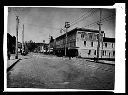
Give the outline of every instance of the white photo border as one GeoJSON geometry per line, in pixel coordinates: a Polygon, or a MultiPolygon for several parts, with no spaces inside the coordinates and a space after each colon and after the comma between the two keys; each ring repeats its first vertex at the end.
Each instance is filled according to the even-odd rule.
{"type": "Polygon", "coordinates": [[[55,92],[60,91],[58,92],[65,91],[69,91],[73,92],[78,91],[111,91],[115,93],[125,93],[125,49],[126,51],[125,46],[126,39],[125,32],[126,34],[125,25],[126,25],[125,20],[125,15],[126,17],[125,10],[125,3],[115,3],[115,5],[111,6],[4,6],[4,42],[3,46],[4,62],[4,92],[22,92],[20,91],[29,92],[51,92],[49,91],[55,92]],[[83,90],[67,89],[44,89],[22,88],[7,88],[7,68],[6,70],[7,66],[7,29],[8,7],[51,7],[68,8],[115,8],[116,10],[116,19],[115,36],[115,52],[116,50],[115,55],[115,85],[114,90],[83,90]]]}

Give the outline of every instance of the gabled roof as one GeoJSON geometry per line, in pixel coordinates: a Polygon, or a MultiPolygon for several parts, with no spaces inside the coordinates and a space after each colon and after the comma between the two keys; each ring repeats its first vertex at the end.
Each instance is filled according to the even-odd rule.
{"type": "Polygon", "coordinates": [[[115,38],[113,38],[103,37],[103,42],[111,42],[115,43],[115,38]]]}

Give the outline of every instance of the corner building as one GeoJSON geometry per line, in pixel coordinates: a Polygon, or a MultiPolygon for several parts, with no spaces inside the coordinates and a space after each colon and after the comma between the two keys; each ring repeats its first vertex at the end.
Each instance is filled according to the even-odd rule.
{"type": "MultiPolygon", "coordinates": [[[[67,33],[67,45],[66,42],[66,38],[65,40],[66,34],[64,34],[56,38],[52,44],[54,44],[53,46],[55,54],[60,54],[64,55],[65,47],[66,45],[67,55],[69,54],[73,56],[77,56],[87,58],[95,58],[97,57],[97,53],[98,43],[99,30],[95,30],[82,28],[76,28],[68,32],[67,33]]],[[[113,38],[106,38],[105,35],[104,31],[101,31],[100,39],[99,40],[100,44],[99,53],[99,58],[114,58],[115,56],[115,39],[113,38]],[[107,43],[107,47],[106,45],[107,43]]]]}

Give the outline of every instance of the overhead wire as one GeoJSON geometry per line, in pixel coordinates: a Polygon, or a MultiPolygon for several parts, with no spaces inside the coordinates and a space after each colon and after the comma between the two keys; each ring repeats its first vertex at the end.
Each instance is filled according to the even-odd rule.
{"type": "MultiPolygon", "coordinates": [[[[35,27],[41,28],[45,28],[43,27],[35,24],[25,23],[23,24],[31,25],[35,27]]],[[[60,30],[60,28],[55,28],[46,26],[48,27],[46,28],[51,28],[55,30],[60,30]]]]}
{"type": "MultiPolygon", "coordinates": [[[[108,21],[109,18],[109,20],[113,18],[110,18],[116,15],[114,14],[113,14],[109,16],[102,19],[101,18],[101,23],[106,22],[104,21],[108,21]]],[[[97,24],[100,20],[96,21],[92,23],[85,26],[83,27],[94,26],[94,24],[97,24]]]]}
{"type": "MultiPolygon", "coordinates": [[[[94,9],[90,9],[89,12],[84,14],[75,20],[70,23],[71,24],[75,22],[83,17],[93,10],[94,9]]],[[[86,11],[87,11],[87,10],[86,9],[86,11]]]]}
{"type": "MultiPolygon", "coordinates": [[[[83,17],[91,12],[94,12],[94,8],[85,11],[89,11],[88,13],[86,13],[79,17],[80,17],[70,23],[70,26],[76,25],[75,24],[77,24],[79,21],[78,20],[82,21],[81,20],[82,20],[87,17],[83,17]],[[77,20],[78,22],[76,22],[77,20]],[[81,20],[80,19],[81,19],[81,20]]],[[[60,31],[63,30],[63,31],[66,30],[64,29],[65,27],[62,28],[61,29],[60,31]]]]}
{"type": "Polygon", "coordinates": [[[85,17],[84,17],[78,21],[70,25],[71,26],[72,26],[78,23],[78,22],[82,22],[81,21],[88,18],[89,17],[93,16],[95,13],[96,12],[98,11],[94,10],[90,13],[90,14],[85,17]]]}

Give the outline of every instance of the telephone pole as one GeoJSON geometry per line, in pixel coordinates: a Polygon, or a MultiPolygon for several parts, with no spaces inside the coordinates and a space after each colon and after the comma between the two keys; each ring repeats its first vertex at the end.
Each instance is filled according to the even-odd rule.
{"type": "Polygon", "coordinates": [[[22,36],[22,55],[24,52],[24,25],[23,23],[23,27],[22,36]]]}
{"type": "Polygon", "coordinates": [[[99,25],[99,29],[98,40],[97,53],[97,62],[99,60],[100,48],[100,42],[101,38],[100,40],[101,36],[101,24],[102,26],[101,21],[101,16],[102,10],[100,8],[100,19],[99,23],[96,23],[99,25]]]}
{"type": "Polygon", "coordinates": [[[51,35],[49,33],[49,49],[48,47],[49,51],[48,53],[50,54],[50,53],[51,41],[50,43],[51,39],[51,35]]]}
{"type": "Polygon", "coordinates": [[[67,54],[67,33],[68,29],[70,26],[69,22],[65,22],[66,33],[65,40],[65,57],[67,54]]]}
{"type": "Polygon", "coordinates": [[[19,18],[18,17],[20,16],[16,16],[16,48],[15,55],[16,53],[15,58],[16,59],[18,59],[18,28],[19,22],[19,18]]]}

